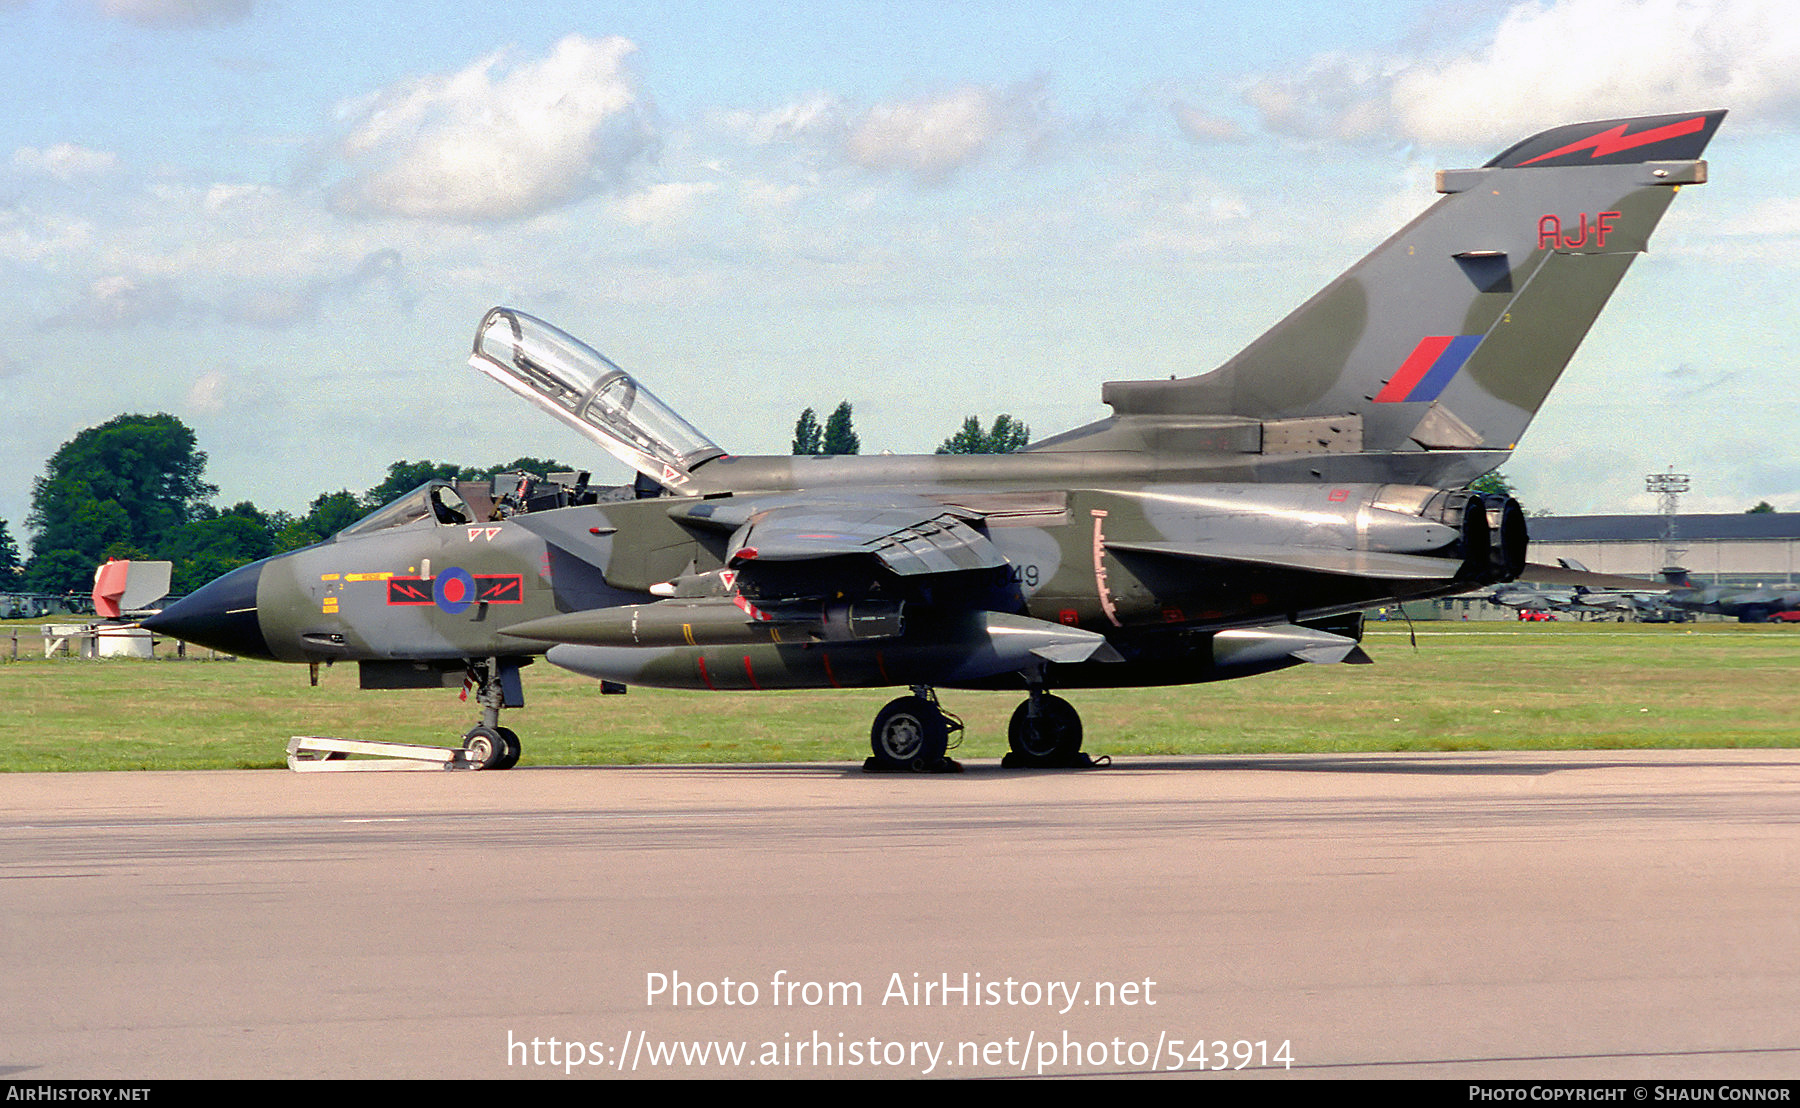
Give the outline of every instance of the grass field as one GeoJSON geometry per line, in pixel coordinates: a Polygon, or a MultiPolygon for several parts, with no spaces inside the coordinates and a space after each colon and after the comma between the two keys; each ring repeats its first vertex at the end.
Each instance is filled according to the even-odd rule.
{"type": "MultiPolygon", "coordinates": [[[[1166,689],[1076,691],[1066,694],[1084,716],[1088,751],[1096,755],[1246,752],[1800,746],[1800,627],[1719,623],[1697,625],[1420,623],[1415,651],[1403,625],[1372,624],[1365,644],[1374,666],[1308,666],[1248,680],[1166,689]]],[[[447,745],[474,721],[475,709],[451,691],[362,692],[352,665],[324,671],[319,688],[309,687],[306,667],[247,661],[42,659],[36,621],[21,627],[20,661],[0,660],[0,692],[22,714],[0,739],[0,769],[11,771],[279,767],[290,735],[311,734],[447,745]]],[[[625,696],[601,696],[597,683],[539,663],[525,671],[526,707],[503,715],[524,740],[524,764],[862,760],[873,714],[895,691],[714,694],[637,689],[625,696]]],[[[1018,695],[945,691],[942,702],[968,724],[958,757],[997,757],[1005,752],[1005,726],[1018,695]]]]}

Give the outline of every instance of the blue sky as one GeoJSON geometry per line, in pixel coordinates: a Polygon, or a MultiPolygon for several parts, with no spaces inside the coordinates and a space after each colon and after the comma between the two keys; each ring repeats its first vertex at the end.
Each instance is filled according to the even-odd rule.
{"type": "Polygon", "coordinates": [[[484,309],[502,302],[550,319],[606,352],[733,453],[783,452],[799,409],[852,401],[866,450],[929,451],[969,414],[1013,413],[1041,437],[1103,415],[1101,381],[1202,372],[1226,358],[1431,201],[1432,170],[1478,163],[1535,130],[1584,119],[1725,107],[1733,112],[1709,150],[1713,182],[1683,194],[1506,469],[1528,506],[1564,513],[1653,510],[1642,477],[1672,465],[1695,475],[1688,510],[1741,510],[1760,499],[1800,511],[1800,447],[1794,386],[1800,226],[1800,29],[1774,0],[1453,0],[1435,3],[891,3],[339,4],[262,0],[0,0],[10,110],[0,117],[0,270],[13,336],[0,350],[0,514],[22,538],[32,479],[69,436],[124,411],[171,411],[197,429],[221,500],[299,511],[320,490],[370,488],[397,458],[481,463],[551,454],[623,480],[605,456],[466,368],[467,347],[484,309]]]}

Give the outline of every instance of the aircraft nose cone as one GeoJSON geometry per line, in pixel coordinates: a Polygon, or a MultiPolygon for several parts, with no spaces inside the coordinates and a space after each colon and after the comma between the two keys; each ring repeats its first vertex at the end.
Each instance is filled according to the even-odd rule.
{"type": "Polygon", "coordinates": [[[153,616],[141,621],[141,625],[156,634],[166,635],[235,655],[268,659],[273,657],[262,631],[257,608],[257,586],[263,567],[262,563],[253,563],[225,574],[153,616]]]}

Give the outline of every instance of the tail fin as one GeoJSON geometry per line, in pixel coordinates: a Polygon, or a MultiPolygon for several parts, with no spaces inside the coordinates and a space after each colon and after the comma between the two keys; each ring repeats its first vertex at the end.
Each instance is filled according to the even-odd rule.
{"type": "Polygon", "coordinates": [[[1577,124],[1550,130],[1518,143],[1479,169],[1439,172],[1440,201],[1236,356],[1211,373],[1180,380],[1109,382],[1102,395],[1118,417],[1222,417],[1264,421],[1265,454],[1271,422],[1330,420],[1333,436],[1325,451],[1509,451],[1516,443],[1681,185],[1705,182],[1706,164],[1698,159],[1726,112],[1716,111],[1577,124]]]}

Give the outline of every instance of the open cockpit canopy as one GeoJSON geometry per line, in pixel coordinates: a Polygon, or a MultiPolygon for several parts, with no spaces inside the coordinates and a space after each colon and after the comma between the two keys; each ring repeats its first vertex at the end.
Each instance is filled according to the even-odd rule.
{"type": "Polygon", "coordinates": [[[691,469],[725,452],[603,355],[551,325],[522,312],[498,306],[488,312],[479,326],[469,364],[591,438],[615,457],[667,488],[678,491],[689,485],[691,469]]]}

